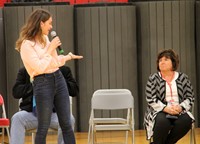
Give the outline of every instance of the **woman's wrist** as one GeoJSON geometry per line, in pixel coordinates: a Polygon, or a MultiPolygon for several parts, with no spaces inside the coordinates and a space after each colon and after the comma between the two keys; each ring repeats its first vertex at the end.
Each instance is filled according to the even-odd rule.
{"type": "Polygon", "coordinates": [[[162,110],[164,113],[165,111],[166,106],[164,106],[162,110]]]}
{"type": "Polygon", "coordinates": [[[73,58],[73,57],[71,53],[68,53],[68,54],[70,58],[71,61],[73,58]]]}

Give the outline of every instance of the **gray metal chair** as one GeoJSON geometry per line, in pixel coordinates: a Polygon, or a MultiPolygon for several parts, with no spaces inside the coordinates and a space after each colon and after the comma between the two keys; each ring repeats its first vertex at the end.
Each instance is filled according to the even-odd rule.
{"type": "Polygon", "coordinates": [[[126,133],[126,144],[128,143],[128,131],[132,132],[132,144],[134,144],[134,111],[133,113],[134,107],[134,99],[130,91],[126,89],[101,89],[96,91],[95,91],[92,97],[91,102],[91,113],[89,121],[89,123],[88,144],[93,144],[97,142],[95,135],[97,131],[125,131],[126,133]],[[126,118],[122,117],[116,117],[112,118],[108,117],[104,118],[95,117],[95,111],[97,110],[110,110],[108,111],[117,110],[127,110],[127,113],[126,118]]]}

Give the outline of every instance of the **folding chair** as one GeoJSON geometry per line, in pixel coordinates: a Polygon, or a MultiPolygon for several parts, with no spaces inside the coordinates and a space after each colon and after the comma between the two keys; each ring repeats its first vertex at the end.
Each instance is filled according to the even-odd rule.
{"type": "Polygon", "coordinates": [[[6,117],[6,113],[5,109],[4,100],[2,95],[0,95],[0,105],[2,108],[2,117],[0,119],[0,128],[2,128],[2,144],[4,143],[4,133],[5,133],[4,129],[6,128],[8,139],[10,142],[10,137],[9,130],[10,122],[8,118],[6,117]]]}
{"type": "Polygon", "coordinates": [[[126,89],[101,89],[94,92],[91,101],[91,113],[89,121],[88,143],[88,144],[92,144],[96,143],[96,139],[95,134],[98,131],[125,131],[126,133],[126,144],[128,143],[128,132],[131,131],[132,133],[131,138],[132,136],[132,144],[134,144],[134,115],[133,111],[134,107],[134,99],[130,91],[126,89]],[[103,118],[99,118],[95,117],[95,111],[97,110],[110,110],[108,111],[117,110],[126,110],[127,112],[126,118],[121,117],[107,118],[109,117],[103,118]]]}

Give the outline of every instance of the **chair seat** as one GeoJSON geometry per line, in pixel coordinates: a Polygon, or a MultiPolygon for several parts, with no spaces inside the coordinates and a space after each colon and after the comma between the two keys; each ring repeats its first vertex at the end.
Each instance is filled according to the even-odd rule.
{"type": "MultiPolygon", "coordinates": [[[[31,129],[29,130],[25,130],[28,132],[32,133],[36,133],[37,131],[37,129],[31,129]]],[[[49,127],[48,132],[53,132],[58,131],[58,129],[50,128],[49,127]]]]}
{"type": "Polygon", "coordinates": [[[127,131],[131,129],[130,126],[131,125],[125,124],[114,124],[110,125],[95,125],[95,130],[102,131],[113,131],[118,130],[121,131],[119,130],[123,131],[127,131]]]}
{"type": "Polygon", "coordinates": [[[0,118],[0,124],[1,128],[3,126],[9,126],[10,124],[10,123],[9,119],[5,118],[0,118]]]}
{"type": "Polygon", "coordinates": [[[113,123],[118,124],[123,124],[127,123],[127,120],[122,118],[95,118],[94,117],[93,122],[96,124],[110,123],[115,124],[113,123]]]}

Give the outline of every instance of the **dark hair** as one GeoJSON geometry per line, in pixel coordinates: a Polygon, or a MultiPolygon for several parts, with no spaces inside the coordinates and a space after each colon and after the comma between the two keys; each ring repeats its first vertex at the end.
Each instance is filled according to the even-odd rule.
{"type": "Polygon", "coordinates": [[[157,59],[157,70],[160,71],[159,66],[159,60],[163,57],[165,57],[171,59],[172,63],[172,70],[175,71],[176,71],[179,65],[179,61],[178,56],[172,49],[167,49],[169,50],[163,50],[158,54],[157,59]]]}

